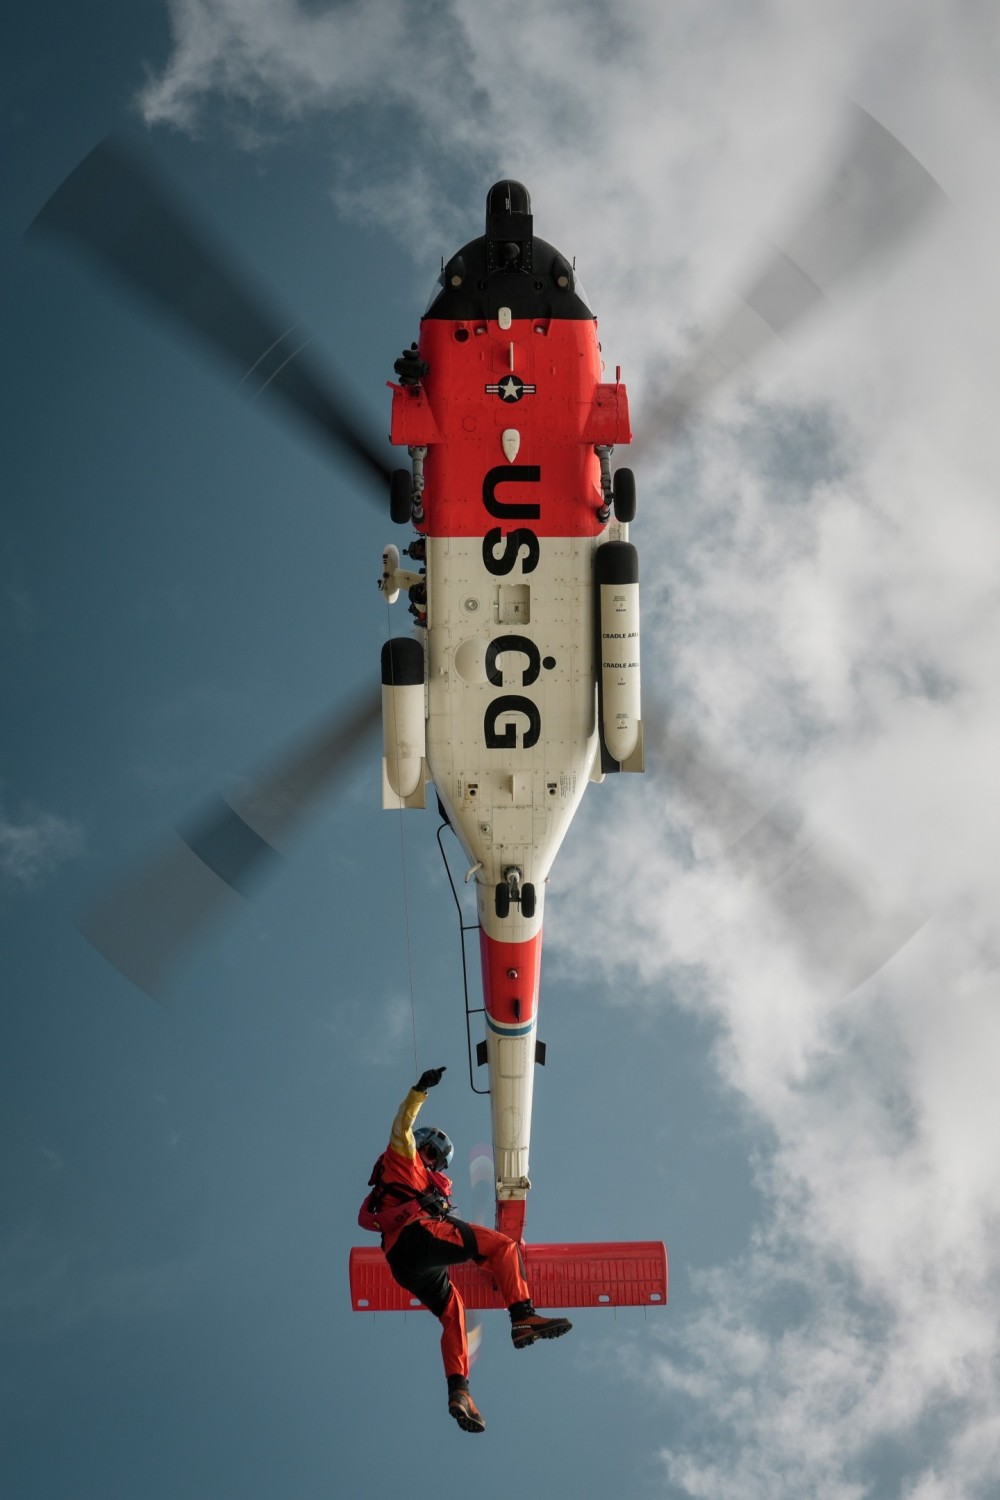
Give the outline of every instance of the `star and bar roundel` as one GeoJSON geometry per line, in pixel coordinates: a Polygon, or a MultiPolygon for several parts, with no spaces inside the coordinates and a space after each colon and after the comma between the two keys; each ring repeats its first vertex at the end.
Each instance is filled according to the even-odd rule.
{"type": "Polygon", "coordinates": [[[517,402],[525,395],[535,394],[536,386],[522,381],[517,375],[512,373],[501,382],[487,384],[485,388],[486,394],[497,395],[503,401],[507,403],[517,402]]]}

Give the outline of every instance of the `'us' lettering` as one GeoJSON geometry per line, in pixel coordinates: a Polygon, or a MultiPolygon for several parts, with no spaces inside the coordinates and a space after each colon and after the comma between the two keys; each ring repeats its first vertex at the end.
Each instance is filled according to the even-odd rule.
{"type": "Polygon", "coordinates": [[[483,482],[483,504],[489,514],[501,519],[512,519],[537,520],[540,516],[540,506],[536,503],[500,500],[495,493],[501,484],[518,483],[538,483],[540,479],[540,467],[536,465],[524,466],[506,465],[494,468],[487,472],[483,482]]]}

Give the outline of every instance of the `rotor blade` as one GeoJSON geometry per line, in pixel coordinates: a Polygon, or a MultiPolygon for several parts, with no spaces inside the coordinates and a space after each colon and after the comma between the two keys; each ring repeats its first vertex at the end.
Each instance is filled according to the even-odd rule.
{"type": "Polygon", "coordinates": [[[830,850],[824,850],[810,834],[805,816],[788,797],[781,797],[761,812],[762,798],[730,769],[722,767],[706,744],[672,724],[654,722],[653,742],[662,748],[662,775],[685,809],[683,815],[691,828],[694,857],[718,859],[761,891],[806,966],[830,993],[845,996],[881,969],[925,923],[926,915],[873,900],[859,880],[830,850]]]}
{"type": "Polygon", "coordinates": [[[758,275],[742,292],[742,304],[699,348],[684,368],[651,398],[644,421],[651,440],[675,433],[717,389],[745,368],[776,340],[786,340],[802,319],[826,304],[829,292],[898,245],[948,199],[923,165],[883,126],[858,105],[851,105],[850,129],[841,159],[829,182],[780,247],[776,245],[758,275]]]}
{"type": "MultiPolygon", "coordinates": [[[[494,1194],[496,1179],[492,1146],[481,1144],[471,1148],[469,1159],[469,1172],[472,1195],[471,1209],[466,1216],[469,1222],[491,1227],[494,1207],[494,1194]]],[[[475,1364],[481,1351],[484,1330],[482,1312],[470,1309],[467,1316],[468,1354],[470,1367],[475,1364]]]]}
{"type": "Polygon", "coordinates": [[[342,383],[325,376],[302,352],[309,339],[299,324],[292,325],[267,311],[188,211],[178,203],[153,167],[114,137],[107,137],[76,167],[36,216],[28,232],[51,234],[80,246],[99,265],[237,367],[242,390],[252,398],[265,393],[295,413],[338,455],[348,454],[385,488],[392,470],[380,444],[365,432],[365,424],[353,413],[342,383]]]}
{"type": "Polygon", "coordinates": [[[159,996],[176,961],[251,888],[255,879],[276,863],[295,828],[379,722],[381,695],[366,695],[352,710],[321,730],[267,774],[242,786],[228,799],[220,798],[193,823],[180,827],[166,849],[148,865],[119,882],[85,914],[79,925],[84,938],[125,977],[153,998],[159,996]]]}

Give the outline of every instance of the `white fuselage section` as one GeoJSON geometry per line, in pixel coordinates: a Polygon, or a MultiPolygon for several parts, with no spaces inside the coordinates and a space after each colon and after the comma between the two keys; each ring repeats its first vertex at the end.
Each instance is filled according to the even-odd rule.
{"type": "Polygon", "coordinates": [[[426,757],[430,776],[476,874],[480,923],[489,935],[507,941],[522,941],[541,930],[544,883],[588,783],[597,747],[593,608],[593,538],[539,538],[537,565],[525,576],[518,567],[500,579],[485,569],[480,539],[428,538],[427,700],[426,757]],[[494,912],[494,889],[512,865],[538,893],[534,918],[524,920],[516,907],[501,921],[494,912]]]}

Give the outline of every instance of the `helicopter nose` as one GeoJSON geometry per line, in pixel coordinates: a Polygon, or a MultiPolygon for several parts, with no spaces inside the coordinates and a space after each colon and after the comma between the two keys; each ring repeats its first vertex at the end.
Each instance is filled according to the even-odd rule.
{"type": "Polygon", "coordinates": [[[487,195],[487,221],[495,215],[532,214],[530,195],[524,185],[511,179],[503,179],[492,186],[487,195]]]}
{"type": "Polygon", "coordinates": [[[523,184],[510,179],[503,179],[492,186],[487,196],[486,230],[487,252],[487,267],[490,272],[500,269],[530,269],[532,262],[532,247],[533,225],[530,196],[523,184]]]}

